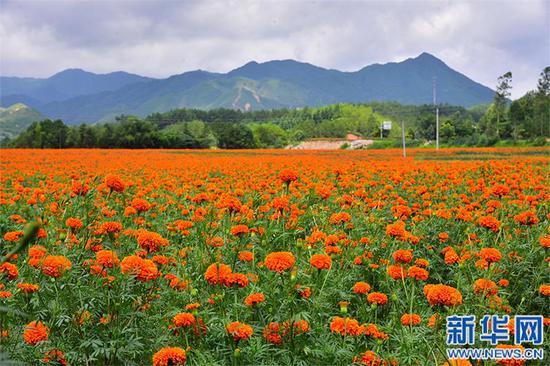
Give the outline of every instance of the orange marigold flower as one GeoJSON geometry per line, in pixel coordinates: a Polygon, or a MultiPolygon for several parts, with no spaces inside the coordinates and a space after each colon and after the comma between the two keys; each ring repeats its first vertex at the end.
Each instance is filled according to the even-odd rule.
{"type": "Polygon", "coordinates": [[[67,270],[71,269],[72,265],[70,261],[66,257],[61,255],[57,256],[47,255],[42,263],[42,272],[46,275],[56,278],[61,276],[67,270]]]}
{"type": "Polygon", "coordinates": [[[494,295],[498,294],[498,287],[495,282],[485,279],[479,279],[474,282],[474,293],[477,294],[485,294],[485,296],[494,295]]]}
{"type": "Polygon", "coordinates": [[[153,355],[152,362],[153,360],[153,366],[169,366],[184,365],[187,360],[186,351],[179,347],[166,347],[161,349],[153,355]]]}
{"type": "Polygon", "coordinates": [[[27,222],[26,218],[25,220],[21,215],[13,214],[15,215],[10,215],[10,220],[14,221],[14,222],[19,224],[23,224],[27,222]]]}
{"type": "Polygon", "coordinates": [[[494,232],[498,232],[500,228],[501,222],[493,216],[489,215],[490,216],[484,216],[479,218],[477,222],[480,226],[491,230],[494,232]]]}
{"type": "Polygon", "coordinates": [[[335,225],[343,223],[350,222],[352,218],[350,214],[346,212],[341,212],[339,213],[335,213],[330,216],[329,221],[331,224],[335,225]]]}
{"type": "Polygon", "coordinates": [[[255,293],[251,294],[245,298],[244,303],[247,306],[252,306],[256,305],[265,301],[265,295],[262,293],[255,293]]]}
{"type": "Polygon", "coordinates": [[[279,273],[289,270],[293,266],[295,262],[295,258],[292,253],[288,252],[272,252],[266,256],[265,261],[265,266],[270,270],[279,273]]]}
{"type": "Polygon", "coordinates": [[[201,304],[199,303],[193,303],[189,304],[185,306],[186,310],[196,310],[201,307],[201,304]]]}
{"type": "Polygon", "coordinates": [[[531,226],[536,224],[540,221],[536,215],[536,214],[530,211],[526,211],[515,216],[514,217],[515,220],[518,224],[531,226]]]}
{"type": "Polygon", "coordinates": [[[44,363],[51,363],[63,365],[67,365],[67,361],[61,351],[56,349],[55,349],[45,352],[43,360],[44,363]]]}
{"type": "Polygon", "coordinates": [[[109,250],[101,250],[97,252],[96,253],[96,262],[100,265],[107,268],[112,268],[118,265],[119,263],[119,259],[116,253],[116,252],[109,250]]]}
{"type": "Polygon", "coordinates": [[[12,280],[18,278],[19,274],[17,266],[13,264],[8,262],[4,262],[4,263],[0,265],[0,274],[6,273],[7,275],[8,280],[12,280]]]}
{"type": "Polygon", "coordinates": [[[263,332],[263,336],[266,341],[275,345],[281,345],[283,341],[282,335],[281,328],[280,324],[277,322],[271,322],[264,327],[263,332]]]}
{"type": "Polygon", "coordinates": [[[3,237],[3,239],[10,242],[14,242],[20,240],[18,239],[24,235],[24,232],[22,231],[13,231],[11,232],[6,232],[3,237]]]}
{"type": "Polygon", "coordinates": [[[107,221],[109,222],[103,222],[101,225],[99,230],[100,234],[111,233],[116,233],[121,231],[123,227],[121,223],[112,221],[107,221]]]}
{"type": "Polygon", "coordinates": [[[477,260],[475,263],[476,268],[481,269],[488,269],[489,264],[486,260],[482,259],[477,260]]]}
{"type": "Polygon", "coordinates": [[[332,260],[330,256],[325,254],[315,254],[311,256],[310,261],[311,266],[312,266],[320,270],[323,269],[330,269],[332,264],[332,260]]]}
{"type": "Polygon", "coordinates": [[[41,342],[48,340],[49,328],[44,325],[41,321],[33,321],[28,324],[25,327],[23,335],[26,343],[30,345],[35,345],[41,342]]]}
{"type": "Polygon", "coordinates": [[[378,292],[372,292],[374,293],[370,293],[367,297],[367,300],[370,304],[383,305],[387,303],[388,302],[388,298],[386,294],[378,292]]]}
{"type": "Polygon", "coordinates": [[[407,276],[407,271],[405,267],[400,265],[389,265],[387,268],[387,272],[390,277],[394,279],[399,279],[406,278],[407,276]]]}
{"type": "Polygon", "coordinates": [[[288,169],[287,169],[280,172],[279,177],[284,183],[289,184],[292,182],[297,180],[298,178],[298,172],[297,174],[294,170],[288,169]]]}
{"type": "Polygon", "coordinates": [[[404,325],[416,326],[420,324],[421,322],[421,317],[417,314],[413,314],[406,314],[402,315],[401,320],[401,324],[404,325]]]}
{"type": "Polygon", "coordinates": [[[456,306],[462,304],[462,295],[457,289],[447,285],[439,284],[433,285],[429,284],[424,287],[424,293],[429,303],[433,306],[437,305],[452,306],[456,306]]]}
{"type": "Polygon", "coordinates": [[[227,282],[229,277],[232,273],[231,267],[225,264],[216,262],[212,264],[206,269],[205,274],[205,278],[210,284],[214,285],[219,284],[223,284],[227,282]]]}
{"type": "Polygon", "coordinates": [[[240,273],[231,273],[231,275],[230,273],[226,279],[225,284],[225,285],[229,287],[235,285],[236,285],[242,288],[246,287],[248,285],[249,281],[248,277],[244,274],[240,273]]]}
{"type": "Polygon", "coordinates": [[[407,218],[412,215],[412,210],[408,206],[400,205],[396,205],[391,208],[392,213],[393,213],[396,218],[407,218]]]}
{"type": "Polygon", "coordinates": [[[241,340],[246,340],[250,338],[252,336],[253,332],[253,328],[247,324],[236,321],[231,323],[227,325],[227,329],[230,335],[232,336],[233,340],[237,342],[241,340]]]}
{"type": "Polygon", "coordinates": [[[195,324],[196,322],[195,316],[193,314],[189,313],[185,312],[187,313],[179,313],[174,316],[172,320],[173,325],[177,327],[189,327],[195,324]]]}
{"type": "Polygon", "coordinates": [[[342,251],[343,250],[339,247],[335,245],[327,245],[325,248],[325,252],[329,254],[340,254],[342,251]]]}
{"type": "Polygon", "coordinates": [[[509,280],[505,279],[501,279],[500,281],[499,279],[498,285],[502,287],[508,287],[509,285],[509,280]]]}
{"type": "Polygon", "coordinates": [[[235,225],[237,226],[233,226],[230,230],[230,233],[235,236],[237,236],[241,234],[245,234],[249,233],[249,227],[246,225],[235,225]]]}
{"type": "Polygon", "coordinates": [[[502,197],[507,195],[510,191],[510,189],[509,187],[505,185],[500,184],[494,186],[491,191],[492,194],[498,197],[502,197]]]}
{"type": "Polygon", "coordinates": [[[180,231],[186,231],[194,226],[194,225],[192,221],[184,220],[177,220],[174,222],[174,226],[180,231]]]}
{"type": "Polygon", "coordinates": [[[82,182],[78,181],[73,181],[71,188],[72,192],[76,195],[85,196],[88,192],[90,188],[87,184],[83,184],[82,182]]]}
{"type": "Polygon", "coordinates": [[[429,272],[423,268],[422,268],[415,266],[410,266],[408,270],[408,276],[418,281],[420,280],[423,281],[427,280],[429,276],[429,272]]]}
{"type": "Polygon", "coordinates": [[[40,286],[38,284],[24,283],[19,283],[21,284],[17,284],[17,288],[18,288],[21,290],[26,293],[33,293],[39,290],[40,286]]]}
{"type": "Polygon", "coordinates": [[[239,251],[238,259],[241,261],[245,262],[249,262],[253,260],[254,258],[254,256],[252,252],[248,251],[241,251],[240,253],[239,251]]]}
{"type": "Polygon", "coordinates": [[[284,197],[277,196],[275,197],[274,197],[272,203],[271,201],[271,205],[276,211],[280,211],[287,208],[289,203],[289,199],[288,197],[284,197]]]}
{"type": "Polygon", "coordinates": [[[90,319],[92,315],[88,310],[84,310],[79,314],[77,314],[77,321],[80,326],[84,325],[90,319]]]}
{"type": "Polygon", "coordinates": [[[300,287],[300,285],[296,285],[297,290],[299,295],[303,298],[309,298],[311,295],[311,291],[310,287],[300,287]]]}
{"type": "Polygon", "coordinates": [[[224,243],[223,238],[217,236],[207,240],[207,244],[214,247],[219,247],[223,246],[224,243]]]}
{"type": "Polygon", "coordinates": [[[448,233],[444,232],[438,234],[439,241],[443,243],[447,241],[449,238],[449,237],[448,233]]]}
{"type": "Polygon", "coordinates": [[[171,260],[167,257],[162,255],[154,255],[152,259],[153,262],[159,265],[165,265],[169,263],[170,261],[171,260]]]}
{"type": "Polygon", "coordinates": [[[158,270],[156,266],[153,261],[145,259],[135,255],[131,256],[127,256],[120,262],[121,273],[135,275],[138,280],[142,282],[147,282],[151,280],[156,279],[159,275],[158,270]]]}
{"type": "Polygon", "coordinates": [[[137,214],[137,210],[134,208],[130,206],[128,207],[126,207],[124,211],[124,215],[125,217],[129,217],[137,214]]]}
{"type": "Polygon", "coordinates": [[[413,250],[407,250],[399,249],[394,252],[392,256],[396,262],[404,263],[408,263],[412,261],[413,255],[412,257],[413,250]]]}
{"type": "Polygon", "coordinates": [[[544,284],[540,286],[539,289],[540,294],[544,296],[550,296],[550,285],[548,284],[544,284]]]}
{"type": "Polygon", "coordinates": [[[450,265],[454,264],[458,262],[460,258],[456,252],[452,247],[448,246],[442,251],[444,254],[444,260],[446,264],[450,265]]]}
{"type": "Polygon", "coordinates": [[[494,248],[484,248],[479,251],[478,255],[487,262],[491,263],[492,262],[497,262],[501,260],[502,256],[502,255],[498,249],[494,248]]]}
{"type": "Polygon", "coordinates": [[[117,176],[113,175],[107,175],[105,179],[105,185],[112,191],[119,192],[123,192],[125,188],[125,186],[121,179],[117,176]]]}
{"type": "Polygon", "coordinates": [[[429,266],[429,261],[425,259],[421,258],[420,258],[415,261],[416,266],[423,267],[425,268],[429,266]]]}
{"type": "Polygon", "coordinates": [[[402,221],[398,221],[392,224],[388,224],[386,228],[386,233],[388,236],[401,238],[405,236],[406,232],[405,227],[405,223],[402,221]]]}
{"type": "Polygon", "coordinates": [[[353,357],[353,362],[354,364],[370,366],[386,366],[391,365],[395,366],[397,363],[394,361],[387,361],[379,358],[375,352],[369,350],[369,351],[364,352],[359,356],[353,357]]]}
{"type": "Polygon", "coordinates": [[[336,316],[331,320],[330,327],[331,332],[339,334],[343,336],[348,335],[357,336],[362,334],[362,328],[357,320],[349,317],[344,318],[336,316]]]}
{"type": "Polygon", "coordinates": [[[29,248],[29,256],[33,258],[39,258],[43,257],[46,253],[47,251],[45,247],[38,245],[34,245],[29,248]]]}
{"type": "Polygon", "coordinates": [[[234,212],[238,212],[242,209],[242,205],[241,201],[237,198],[232,196],[226,195],[225,195],[220,198],[220,200],[216,206],[219,208],[226,208],[230,210],[228,211],[234,212]]]}
{"type": "Polygon", "coordinates": [[[340,309],[341,313],[347,313],[348,309],[348,307],[350,303],[349,301],[340,301],[338,302],[340,309]]]}
{"type": "Polygon", "coordinates": [[[360,282],[356,282],[353,288],[354,293],[359,294],[364,294],[368,293],[371,289],[371,286],[366,282],[362,282],[361,280],[360,282]]]}
{"type": "Polygon", "coordinates": [[[137,239],[139,246],[150,253],[154,252],[159,251],[162,246],[168,246],[168,240],[164,238],[158,233],[146,231],[139,232],[137,239]]]}
{"type": "Polygon", "coordinates": [[[79,229],[83,227],[83,224],[81,220],[77,218],[68,218],[65,223],[66,223],[67,226],[73,229],[79,229]]]}
{"type": "Polygon", "coordinates": [[[145,212],[150,210],[151,206],[148,201],[142,198],[133,198],[130,204],[137,212],[145,212]]]}
{"type": "Polygon", "coordinates": [[[310,328],[310,327],[309,323],[305,320],[298,320],[293,323],[294,328],[294,334],[296,335],[308,332],[310,328]]]}

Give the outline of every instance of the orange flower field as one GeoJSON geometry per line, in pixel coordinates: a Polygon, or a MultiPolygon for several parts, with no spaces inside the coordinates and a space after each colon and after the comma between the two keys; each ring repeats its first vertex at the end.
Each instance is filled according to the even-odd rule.
{"type": "MultiPolygon", "coordinates": [[[[410,150],[404,159],[399,150],[333,151],[260,150],[256,151],[122,150],[0,150],[0,363],[7,359],[33,365],[347,365],[478,365],[474,362],[446,360],[446,315],[473,314],[544,315],[545,357],[549,356],[550,333],[550,150],[542,148],[510,149],[476,149],[410,150]]],[[[498,365],[530,365],[525,361],[499,360],[498,365]]],[[[513,347],[513,339],[497,347],[513,347]]]]}

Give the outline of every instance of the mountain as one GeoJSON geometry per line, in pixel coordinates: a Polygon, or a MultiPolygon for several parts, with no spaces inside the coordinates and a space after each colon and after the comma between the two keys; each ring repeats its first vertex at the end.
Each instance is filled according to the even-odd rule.
{"type": "Polygon", "coordinates": [[[6,108],[0,108],[0,140],[6,137],[13,138],[23,131],[33,122],[45,119],[44,116],[35,110],[23,104],[19,103],[6,108]]]}
{"type": "MultiPolygon", "coordinates": [[[[319,106],[342,102],[394,101],[405,104],[431,104],[433,80],[437,79],[437,102],[455,105],[468,106],[491,102],[493,91],[447,66],[443,61],[427,53],[423,53],[417,57],[398,62],[371,65],[354,72],[342,72],[292,60],[282,60],[260,63],[253,61],[224,74],[199,70],[172,76],[166,79],[149,79],[124,85],[119,88],[65,98],[58,97],[53,102],[37,104],[32,98],[40,100],[39,96],[26,94],[20,89],[17,97],[51,118],[60,118],[69,123],[108,121],[121,114],[146,115],[178,108],[190,108],[211,109],[220,107],[247,110],[282,108],[295,108],[307,106],[319,106]]],[[[72,90],[85,91],[77,88],[78,84],[72,84],[72,90]]],[[[13,93],[9,102],[16,101],[13,93]]]]}
{"type": "Polygon", "coordinates": [[[4,76],[0,77],[0,104],[5,107],[16,102],[21,102],[35,105],[46,104],[50,102],[63,100],[83,95],[88,95],[106,91],[112,91],[132,83],[148,81],[152,79],[124,72],[116,72],[105,74],[97,74],[78,69],[67,69],[52,76],[46,79],[30,78],[8,77],[4,76]]]}

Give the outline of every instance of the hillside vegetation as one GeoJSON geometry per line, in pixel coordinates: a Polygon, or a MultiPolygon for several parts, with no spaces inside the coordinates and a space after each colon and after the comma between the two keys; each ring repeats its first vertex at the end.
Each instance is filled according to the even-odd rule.
{"type": "Polygon", "coordinates": [[[445,104],[431,105],[404,105],[394,102],[375,102],[359,104],[341,103],[323,107],[248,111],[233,109],[177,109],[162,113],[153,113],[144,118],[133,115],[122,115],[115,117],[115,123],[101,123],[93,125],[68,126],[60,120],[46,120],[33,123],[17,138],[3,142],[4,146],[17,147],[58,147],[152,148],[280,148],[313,138],[342,138],[351,133],[364,138],[386,138],[383,143],[374,143],[374,147],[389,147],[399,145],[403,124],[409,147],[429,144],[436,138],[436,107],[439,112],[439,137],[442,145],[453,146],[492,146],[496,144],[522,145],[545,145],[550,134],[550,66],[542,71],[536,89],[511,103],[509,98],[513,73],[509,72],[499,77],[495,95],[492,104],[474,106],[470,108],[445,104]],[[382,122],[388,120],[393,122],[392,130],[381,130],[382,122]]]}
{"type": "Polygon", "coordinates": [[[427,53],[422,53],[417,57],[398,62],[370,65],[353,72],[338,71],[292,60],[279,60],[260,63],[252,62],[224,74],[197,70],[156,80],[123,73],[98,75],[78,70],[67,70],[48,79],[1,78],[3,86],[0,97],[2,105],[22,102],[36,109],[49,118],[62,120],[69,124],[111,122],[119,115],[135,115],[143,118],[153,113],[164,112],[174,109],[191,108],[211,110],[219,108],[252,111],[288,108],[317,107],[340,103],[364,103],[374,101],[394,101],[404,104],[420,105],[432,102],[432,86],[435,77],[437,81],[438,102],[467,107],[491,102],[495,91],[474,81],[447,66],[443,61],[427,53]]]}
{"type": "Polygon", "coordinates": [[[35,110],[21,103],[17,103],[7,108],[0,108],[0,139],[9,138],[13,138],[23,131],[34,121],[39,121],[44,119],[45,117],[35,110]]]}

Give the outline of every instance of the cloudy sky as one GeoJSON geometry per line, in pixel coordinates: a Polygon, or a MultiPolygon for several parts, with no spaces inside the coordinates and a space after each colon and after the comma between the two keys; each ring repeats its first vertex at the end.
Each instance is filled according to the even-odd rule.
{"type": "Polygon", "coordinates": [[[498,76],[509,70],[514,74],[514,98],[535,87],[538,76],[542,69],[550,64],[550,0],[460,1],[256,1],[236,0],[232,1],[72,0],[0,0],[0,75],[46,77],[66,68],[79,68],[100,73],[122,70],[152,77],[164,77],[195,69],[226,72],[251,60],[262,61],[291,58],[329,68],[352,71],[372,63],[382,63],[414,57],[424,51],[434,54],[453,68],[492,88],[498,76]]]}

